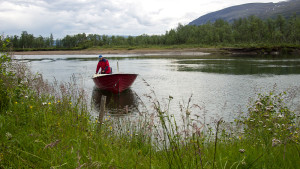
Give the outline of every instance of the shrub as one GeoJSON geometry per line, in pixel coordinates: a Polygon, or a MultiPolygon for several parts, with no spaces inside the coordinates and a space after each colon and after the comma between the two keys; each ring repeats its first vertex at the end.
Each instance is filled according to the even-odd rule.
{"type": "Polygon", "coordinates": [[[264,143],[269,144],[273,143],[273,147],[277,143],[285,143],[293,138],[295,125],[295,113],[288,108],[284,102],[284,96],[286,93],[275,94],[271,92],[265,95],[261,94],[258,95],[258,98],[248,110],[248,114],[242,118],[245,125],[245,136],[249,138],[256,139],[260,142],[264,141],[264,143]]]}

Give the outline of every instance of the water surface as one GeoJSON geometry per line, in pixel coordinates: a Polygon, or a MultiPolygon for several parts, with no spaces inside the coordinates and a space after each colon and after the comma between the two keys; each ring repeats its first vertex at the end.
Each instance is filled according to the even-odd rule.
{"type": "MultiPolygon", "coordinates": [[[[300,57],[288,55],[286,56],[258,56],[236,55],[213,55],[191,56],[181,56],[163,55],[165,56],[153,55],[119,55],[103,55],[108,59],[113,70],[113,72],[117,72],[117,61],[119,65],[120,72],[140,74],[130,89],[119,95],[103,93],[109,97],[107,105],[110,113],[124,113],[135,114],[138,110],[134,109],[141,101],[148,105],[152,105],[145,95],[149,95],[153,90],[160,103],[166,107],[170,95],[174,98],[171,103],[170,110],[178,118],[180,118],[180,105],[187,105],[190,97],[192,96],[190,105],[196,104],[202,108],[201,111],[205,110],[207,116],[218,117],[222,117],[226,120],[232,120],[239,111],[246,111],[249,102],[249,98],[255,97],[256,93],[261,93],[271,91],[275,84],[277,91],[283,91],[300,85],[300,57]]],[[[59,81],[69,81],[74,73],[78,84],[84,88],[87,92],[91,101],[92,112],[97,115],[97,107],[103,92],[96,89],[91,78],[95,72],[98,59],[96,55],[28,55],[24,56],[15,56],[19,59],[29,63],[33,71],[42,73],[44,78],[51,82],[55,79],[59,81]]]]}

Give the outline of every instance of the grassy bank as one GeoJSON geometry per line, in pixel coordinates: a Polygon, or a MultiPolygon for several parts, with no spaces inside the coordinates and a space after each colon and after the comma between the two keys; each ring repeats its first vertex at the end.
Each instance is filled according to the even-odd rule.
{"type": "MultiPolygon", "coordinates": [[[[203,107],[195,105],[190,105],[190,98],[186,105],[181,105],[182,115],[182,123],[177,123],[168,108],[168,104],[164,105],[157,101],[154,92],[146,96],[153,105],[151,109],[140,111],[136,118],[106,116],[101,124],[89,114],[84,91],[73,83],[59,83],[49,84],[43,81],[42,75],[33,74],[24,64],[12,62],[9,53],[5,52],[1,54],[0,109],[0,168],[296,168],[300,166],[299,123],[299,117],[285,105],[286,98],[284,93],[280,94],[269,93],[264,95],[258,95],[250,105],[249,111],[242,115],[232,123],[226,123],[221,119],[217,119],[207,122],[203,107]]],[[[167,100],[172,101],[171,95],[167,100]]],[[[5,51],[5,45],[1,51],[5,51]]]]}

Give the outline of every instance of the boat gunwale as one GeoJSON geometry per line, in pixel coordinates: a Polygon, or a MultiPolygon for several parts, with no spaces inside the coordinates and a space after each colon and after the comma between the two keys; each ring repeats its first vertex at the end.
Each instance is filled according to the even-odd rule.
{"type": "Polygon", "coordinates": [[[132,73],[115,73],[111,74],[93,74],[95,75],[91,78],[94,79],[101,77],[107,76],[120,75],[134,75],[138,76],[138,74],[132,73]]]}

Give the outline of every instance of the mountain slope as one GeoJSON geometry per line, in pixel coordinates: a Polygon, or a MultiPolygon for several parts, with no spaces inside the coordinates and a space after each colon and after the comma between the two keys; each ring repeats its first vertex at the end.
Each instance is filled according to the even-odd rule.
{"type": "Polygon", "coordinates": [[[300,15],[300,0],[291,0],[289,1],[282,2],[276,3],[251,3],[240,5],[234,6],[221,10],[204,15],[193,21],[188,24],[191,25],[201,25],[207,23],[208,21],[213,22],[218,19],[222,19],[226,21],[231,22],[236,19],[241,18],[247,17],[251,15],[255,15],[260,18],[263,19],[270,18],[268,17],[274,18],[278,16],[279,14],[285,17],[289,17],[293,15],[293,14],[300,15]]]}

